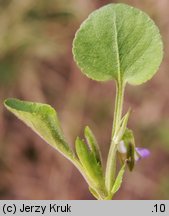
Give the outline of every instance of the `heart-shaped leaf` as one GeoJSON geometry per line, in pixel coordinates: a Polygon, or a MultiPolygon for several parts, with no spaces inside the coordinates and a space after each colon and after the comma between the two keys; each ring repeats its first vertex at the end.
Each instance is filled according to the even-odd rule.
{"type": "Polygon", "coordinates": [[[112,80],[113,79],[136,85],[144,82],[150,79],[156,72],[162,60],[163,52],[163,47],[159,30],[152,20],[143,12],[138,9],[132,7],[124,4],[109,4],[93,12],[82,24],[76,34],[73,44],[73,50],[74,58],[84,74],[86,74],[89,78],[100,81],[112,80]]]}
{"type": "Polygon", "coordinates": [[[73,155],[73,153],[64,139],[57,115],[57,114],[54,109],[50,106],[46,104],[36,103],[23,101],[16,99],[6,99],[4,103],[5,107],[15,115],[33,130],[49,144],[58,150],[70,159],[73,155]]]}

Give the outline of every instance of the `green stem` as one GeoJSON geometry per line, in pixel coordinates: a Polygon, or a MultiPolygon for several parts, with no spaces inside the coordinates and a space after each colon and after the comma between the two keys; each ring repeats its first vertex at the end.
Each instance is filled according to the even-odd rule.
{"type": "Polygon", "coordinates": [[[123,102],[124,94],[124,86],[125,88],[124,84],[120,83],[122,82],[117,82],[119,83],[116,83],[116,94],[115,105],[114,118],[113,122],[112,135],[112,140],[113,138],[115,133],[118,128],[118,126],[119,126],[122,115],[123,102]]]}
{"type": "Polygon", "coordinates": [[[122,82],[118,81],[116,84],[116,98],[115,103],[114,118],[112,132],[111,142],[110,149],[108,155],[107,163],[106,168],[105,181],[106,187],[109,194],[111,197],[111,190],[113,186],[115,180],[116,170],[116,158],[117,144],[115,141],[116,139],[115,135],[120,123],[122,115],[123,102],[124,92],[124,85],[122,82]]]}
{"type": "MultiPolygon", "coordinates": [[[[92,194],[95,193],[97,198],[98,199],[107,200],[111,200],[113,195],[112,195],[111,191],[114,183],[115,182],[116,172],[116,154],[117,150],[116,135],[117,131],[119,128],[120,123],[122,116],[123,99],[124,95],[124,89],[125,85],[121,82],[119,80],[116,84],[116,98],[115,102],[114,119],[113,123],[112,132],[111,143],[107,161],[105,179],[105,186],[100,186],[102,187],[92,189],[92,194]]],[[[81,173],[87,182],[90,188],[91,187],[92,188],[93,183],[92,181],[86,173],[83,167],[76,157],[69,158],[81,173]]]]}

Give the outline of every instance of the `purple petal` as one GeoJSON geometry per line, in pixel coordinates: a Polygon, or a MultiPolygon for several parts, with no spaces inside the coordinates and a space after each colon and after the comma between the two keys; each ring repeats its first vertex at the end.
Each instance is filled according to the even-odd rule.
{"type": "Polygon", "coordinates": [[[136,147],[136,150],[139,155],[143,158],[145,158],[149,156],[150,155],[150,151],[148,149],[144,148],[136,147]]]}

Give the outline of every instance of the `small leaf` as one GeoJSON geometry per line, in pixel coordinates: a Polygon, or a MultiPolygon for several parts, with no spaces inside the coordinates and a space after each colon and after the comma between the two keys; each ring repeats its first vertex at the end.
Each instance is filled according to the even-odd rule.
{"type": "Polygon", "coordinates": [[[82,140],[78,137],[75,142],[76,152],[80,161],[84,168],[87,175],[88,176],[89,176],[92,183],[92,186],[96,187],[96,188],[103,184],[104,180],[101,166],[100,165],[97,161],[93,153],[93,152],[90,151],[87,146],[84,142],[83,140],[82,140]]]}
{"type": "Polygon", "coordinates": [[[118,174],[112,189],[111,193],[114,194],[118,191],[121,186],[123,178],[123,177],[125,170],[126,165],[124,162],[124,164],[121,168],[118,174]]]}
{"type": "Polygon", "coordinates": [[[146,14],[140,10],[124,4],[109,4],[90,14],[88,18],[82,23],[76,34],[73,44],[73,50],[74,58],[80,68],[81,68],[82,72],[90,78],[99,81],[105,81],[114,79],[123,81],[123,83],[127,82],[134,85],[140,84],[150,79],[156,72],[162,60],[163,54],[163,47],[159,31],[157,27],[147,14],[146,14]]]}
{"type": "Polygon", "coordinates": [[[6,99],[4,103],[5,107],[21,120],[34,131],[43,139],[49,144],[69,158],[72,157],[73,154],[68,145],[65,141],[63,135],[56,112],[55,111],[51,106],[45,104],[22,101],[17,99],[6,99]]]}
{"type": "Polygon", "coordinates": [[[129,110],[124,116],[121,121],[119,128],[116,134],[115,133],[116,140],[115,140],[117,143],[120,142],[126,130],[127,125],[130,114],[131,111],[129,110]]]}
{"type": "Polygon", "coordinates": [[[109,167],[107,164],[106,168],[105,184],[108,191],[111,191],[114,183],[115,182],[116,170],[116,159],[117,151],[117,147],[116,143],[112,143],[111,146],[112,150],[111,148],[111,153],[109,150],[109,155],[110,153],[112,154],[111,157],[108,155],[108,159],[107,163],[108,165],[109,163],[109,167]]]}
{"type": "Polygon", "coordinates": [[[101,164],[102,164],[101,159],[101,153],[99,147],[99,146],[95,137],[93,133],[89,127],[88,126],[86,127],[85,128],[84,134],[90,149],[93,153],[98,163],[99,162],[101,164]]]}

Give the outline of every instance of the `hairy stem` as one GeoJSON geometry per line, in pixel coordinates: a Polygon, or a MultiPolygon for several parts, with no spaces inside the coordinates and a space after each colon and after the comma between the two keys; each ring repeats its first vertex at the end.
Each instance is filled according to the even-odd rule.
{"type": "Polygon", "coordinates": [[[125,87],[123,83],[119,81],[119,82],[116,83],[116,98],[115,103],[114,118],[112,130],[112,134],[111,141],[110,149],[108,155],[107,163],[106,168],[105,181],[106,187],[109,194],[110,195],[115,180],[116,170],[116,156],[117,146],[115,134],[119,127],[122,115],[123,102],[124,92],[124,87],[125,87]]]}

